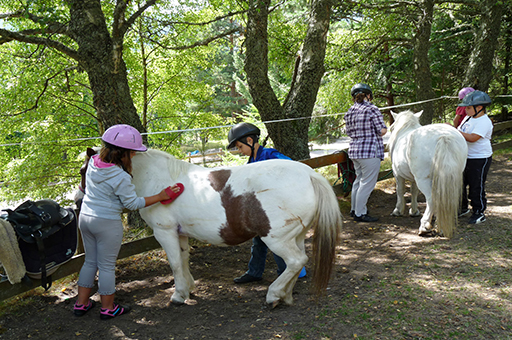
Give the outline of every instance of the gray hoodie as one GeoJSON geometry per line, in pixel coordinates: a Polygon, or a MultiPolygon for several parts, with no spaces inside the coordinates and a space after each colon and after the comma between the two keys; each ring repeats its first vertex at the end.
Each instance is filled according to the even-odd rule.
{"type": "Polygon", "coordinates": [[[81,210],[81,214],[108,219],[118,220],[122,218],[120,215],[124,208],[131,210],[135,210],[145,207],[145,197],[138,197],[135,191],[135,187],[131,182],[131,176],[119,166],[99,167],[94,163],[98,156],[94,156],[90,159],[86,175],[86,188],[81,210]]]}

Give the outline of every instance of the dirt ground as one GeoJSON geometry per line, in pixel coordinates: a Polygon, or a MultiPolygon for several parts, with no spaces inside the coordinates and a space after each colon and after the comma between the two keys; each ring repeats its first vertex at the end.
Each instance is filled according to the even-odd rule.
{"type": "MultiPolygon", "coordinates": [[[[82,318],[73,317],[72,308],[76,294],[76,277],[66,279],[44,294],[41,289],[0,304],[0,339],[292,339],[474,339],[507,339],[511,337],[512,311],[510,302],[511,264],[504,259],[499,272],[504,275],[477,289],[482,299],[464,300],[472,292],[471,285],[462,286],[474,279],[463,275],[473,273],[471,265],[464,266],[464,257],[469,258],[472,247],[460,252],[467,243],[502,237],[504,247],[510,245],[512,202],[512,155],[495,156],[487,182],[489,205],[487,213],[488,221],[479,228],[468,228],[466,219],[460,219],[458,235],[451,240],[439,237],[418,237],[419,218],[389,216],[395,204],[394,180],[380,181],[368,204],[372,215],[381,217],[378,223],[355,223],[349,217],[347,199],[340,198],[345,221],[334,273],[325,296],[314,302],[309,292],[310,278],[299,279],[294,289],[294,305],[271,308],[265,304],[266,289],[276,276],[276,265],[269,255],[263,281],[244,285],[233,284],[233,278],[245,272],[250,252],[250,243],[235,247],[212,247],[194,242],[191,252],[191,270],[197,286],[190,301],[181,307],[169,304],[173,283],[173,277],[162,251],[154,251],[120,261],[117,270],[117,302],[133,306],[131,314],[106,321],[99,320],[99,305],[82,318]],[[423,282],[430,288],[418,295],[412,280],[423,282]],[[491,227],[501,231],[499,235],[482,234],[491,227]],[[449,294],[460,288],[460,298],[449,298],[449,294]],[[453,282],[449,290],[440,286],[442,281],[453,282]]],[[[91,297],[98,302],[98,294],[91,297]]]]}

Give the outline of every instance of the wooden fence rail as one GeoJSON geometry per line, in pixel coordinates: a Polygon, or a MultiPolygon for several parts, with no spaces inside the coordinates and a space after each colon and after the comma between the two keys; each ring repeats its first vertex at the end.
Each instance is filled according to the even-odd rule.
{"type": "MultiPolygon", "coordinates": [[[[118,259],[124,258],[144,252],[160,248],[160,245],[153,236],[152,236],[125,243],[121,247],[119,254],[118,259]]],[[[0,302],[6,299],[36,288],[40,286],[41,280],[32,279],[27,284],[21,283],[13,285],[8,281],[0,282],[0,302]]],[[[59,267],[59,268],[52,276],[53,281],[60,279],[75,273],[79,272],[84,262],[85,254],[82,253],[74,256],[70,261],[59,267]]]]}
{"type": "MultiPolygon", "coordinates": [[[[153,235],[145,238],[122,244],[118,259],[124,258],[144,252],[156,249],[161,248],[160,244],[156,240],[153,235]]],[[[0,302],[6,299],[36,288],[40,285],[40,280],[32,280],[31,284],[27,285],[22,283],[13,285],[6,281],[0,283],[0,302]]],[[[342,163],[346,161],[346,154],[340,152],[300,161],[314,168],[318,168],[334,164],[342,163]]],[[[52,276],[53,280],[59,279],[75,273],[79,272],[84,261],[84,254],[80,254],[74,256],[70,261],[60,267],[52,276]]],[[[506,129],[512,128],[512,121],[494,124],[494,133],[506,129]]],[[[493,144],[493,150],[495,150],[512,147],[512,139],[504,142],[493,144]]],[[[386,170],[379,174],[379,179],[386,179],[393,176],[391,170],[386,170]]],[[[343,194],[344,190],[342,184],[338,184],[333,186],[334,191],[338,194],[343,194]]]]}

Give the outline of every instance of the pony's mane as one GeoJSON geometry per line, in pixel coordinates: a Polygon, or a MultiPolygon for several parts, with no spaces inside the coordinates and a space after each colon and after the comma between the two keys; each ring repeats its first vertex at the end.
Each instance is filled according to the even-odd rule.
{"type": "MultiPolygon", "coordinates": [[[[87,150],[82,152],[77,156],[80,159],[85,159],[87,155],[87,150]]],[[[101,151],[101,147],[95,146],[91,148],[97,152],[95,153],[99,153],[101,151]]]]}
{"type": "Polygon", "coordinates": [[[181,174],[186,174],[194,165],[184,161],[180,161],[170,154],[160,150],[154,149],[148,149],[146,152],[138,153],[152,158],[161,158],[165,159],[168,165],[168,169],[170,173],[171,178],[175,179],[181,174]]]}
{"type": "Polygon", "coordinates": [[[411,110],[401,111],[395,118],[395,121],[390,128],[392,132],[388,141],[388,147],[391,154],[399,131],[406,129],[420,127],[419,119],[414,114],[411,110]]]}

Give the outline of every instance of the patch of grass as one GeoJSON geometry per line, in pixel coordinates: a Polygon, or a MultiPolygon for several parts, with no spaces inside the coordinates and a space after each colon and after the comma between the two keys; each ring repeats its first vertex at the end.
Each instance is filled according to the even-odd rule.
{"type": "Polygon", "coordinates": [[[305,332],[303,331],[299,331],[297,332],[293,335],[293,339],[299,340],[301,339],[305,339],[306,337],[305,332]]]}
{"type": "Polygon", "coordinates": [[[22,311],[30,306],[33,302],[32,298],[35,294],[36,290],[31,291],[11,298],[0,302],[0,318],[4,317],[7,314],[12,314],[17,315],[18,313],[22,313],[22,311]]]}
{"type": "Polygon", "coordinates": [[[360,294],[346,294],[335,309],[325,308],[318,317],[326,320],[327,328],[331,322],[337,321],[349,325],[357,324],[364,327],[364,333],[357,337],[361,339],[393,339],[406,338],[439,339],[456,338],[460,339],[477,338],[494,338],[505,339],[512,328],[510,313],[511,280],[512,262],[508,248],[502,245],[509,242],[512,237],[508,227],[501,231],[494,225],[486,225],[486,228],[464,229],[458,234],[459,239],[449,243],[449,247],[444,243],[433,243],[426,246],[421,257],[411,255],[392,266],[390,275],[358,283],[360,294]],[[493,237],[487,237],[489,230],[493,230],[493,237]],[[468,235],[472,238],[471,243],[467,241],[468,235]]]}
{"type": "MultiPolygon", "coordinates": [[[[202,146],[200,141],[193,141],[186,145],[181,145],[180,148],[182,150],[184,154],[198,150],[201,150],[202,146]]],[[[206,143],[205,150],[214,149],[225,148],[227,144],[227,141],[208,141],[210,142],[206,143]]]]}
{"type": "MultiPolygon", "coordinates": [[[[512,155],[512,148],[504,148],[506,149],[501,149],[493,151],[493,156],[504,156],[508,157],[508,161],[512,159],[511,153],[512,155]]],[[[512,139],[512,136],[508,138],[507,140],[512,139]]],[[[497,140],[498,142],[503,141],[506,139],[503,140],[497,140]]]]}

